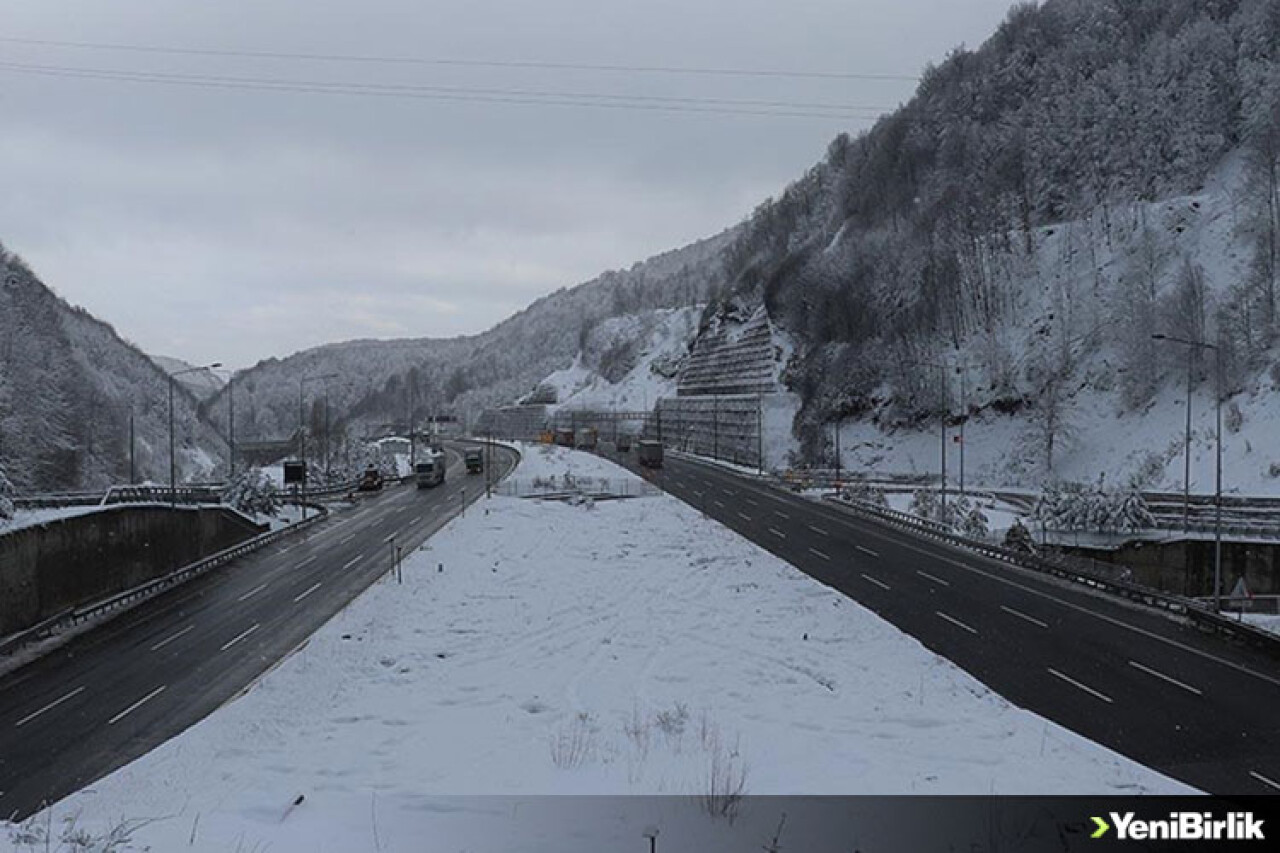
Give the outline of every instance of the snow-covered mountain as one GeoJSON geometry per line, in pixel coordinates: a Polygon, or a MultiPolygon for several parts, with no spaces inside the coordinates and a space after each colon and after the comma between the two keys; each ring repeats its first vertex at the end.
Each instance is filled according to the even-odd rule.
{"type": "MultiPolygon", "coordinates": [[[[130,419],[134,422],[136,479],[168,482],[168,378],[148,356],[122,338],[111,327],[58,297],[16,256],[0,248],[0,465],[19,492],[95,488],[129,481],[130,419]]],[[[226,452],[219,435],[197,417],[195,398],[181,385],[176,389],[174,411],[180,476],[184,479],[206,479],[221,469],[226,452]]]]}

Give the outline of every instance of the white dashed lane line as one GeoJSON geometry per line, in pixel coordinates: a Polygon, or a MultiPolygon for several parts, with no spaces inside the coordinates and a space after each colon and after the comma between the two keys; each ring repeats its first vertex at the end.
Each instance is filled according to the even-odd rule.
{"type": "Polygon", "coordinates": [[[1250,771],[1250,776],[1270,787],[1276,790],[1280,790],[1280,782],[1277,782],[1255,771],[1250,771]]]}
{"type": "Polygon", "coordinates": [[[821,528],[817,527],[813,525],[808,525],[809,530],[819,535],[824,536],[829,536],[829,533],[825,530],[821,528]]]}
{"type": "Polygon", "coordinates": [[[1010,607],[1001,605],[1000,609],[1005,612],[1018,618],[1047,630],[1050,626],[1046,623],[1036,618],[1010,607]]]}
{"type": "Polygon", "coordinates": [[[915,573],[933,582],[945,587],[951,586],[949,582],[926,572],[917,569],[915,573]]]}
{"type": "Polygon", "coordinates": [[[1053,668],[1048,668],[1048,672],[1063,681],[1109,704],[1113,704],[1113,700],[1108,696],[1064,674],[1053,668]]]}
{"type": "Polygon", "coordinates": [[[297,568],[302,568],[308,565],[316,560],[318,556],[314,555],[308,558],[298,565],[297,568]]]}
{"type": "Polygon", "coordinates": [[[786,540],[786,535],[780,531],[775,528],[772,527],[768,528],[769,532],[778,537],[786,540]]]}
{"type": "Polygon", "coordinates": [[[864,573],[860,575],[869,582],[887,591],[891,591],[891,587],[887,584],[876,578],[864,573]]]}
{"type": "Polygon", "coordinates": [[[253,626],[223,645],[219,651],[226,651],[242,641],[258,630],[260,624],[255,623],[253,626]]]}
{"type": "Polygon", "coordinates": [[[195,626],[193,624],[171,635],[150,647],[150,651],[157,651],[178,639],[193,630],[195,626]]]}
{"type": "Polygon", "coordinates": [[[238,598],[237,601],[242,602],[254,596],[267,587],[267,583],[263,583],[238,598]]]}
{"type": "Polygon", "coordinates": [[[860,545],[855,546],[856,550],[873,558],[879,558],[879,553],[875,551],[860,545]]]}
{"type": "Polygon", "coordinates": [[[783,512],[776,510],[774,514],[784,519],[790,520],[791,517],[787,514],[783,512]]]}
{"type": "Polygon", "coordinates": [[[809,552],[822,559],[827,561],[831,560],[830,556],[821,551],[813,548],[808,548],[809,552]]]}
{"type": "Polygon", "coordinates": [[[1147,674],[1165,681],[1197,696],[1202,696],[1203,692],[1199,689],[1149,667],[1130,659],[1129,665],[1138,670],[1147,674]]]}
{"type": "Polygon", "coordinates": [[[752,521],[752,517],[740,512],[736,514],[745,521],[750,522],[752,521]]]}
{"type": "Polygon", "coordinates": [[[84,686],[80,686],[59,698],[22,718],[15,723],[15,728],[19,728],[43,714],[52,709],[71,699],[85,690],[84,686]]]}
{"type": "Polygon", "coordinates": [[[167,688],[162,685],[125,709],[113,717],[108,721],[108,725],[113,725],[154,698],[167,688]]]}
{"type": "Polygon", "coordinates": [[[343,570],[349,569],[361,560],[362,560],[364,555],[362,554],[354,558],[348,562],[343,566],[343,570]]]}
{"type": "Polygon", "coordinates": [[[961,621],[947,614],[940,611],[935,611],[936,615],[950,623],[976,636],[979,632],[961,621]]]}
{"type": "Polygon", "coordinates": [[[321,586],[321,582],[317,582],[303,592],[293,598],[293,603],[298,603],[308,596],[321,586]]]}

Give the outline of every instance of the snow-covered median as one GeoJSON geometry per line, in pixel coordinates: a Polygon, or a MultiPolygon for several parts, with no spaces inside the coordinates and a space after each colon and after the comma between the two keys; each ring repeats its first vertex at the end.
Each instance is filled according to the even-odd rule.
{"type": "MultiPolygon", "coordinates": [[[[403,584],[381,581],[245,695],[180,736],[58,806],[59,814],[80,812],[79,825],[101,829],[124,816],[153,820],[134,835],[157,849],[186,849],[199,813],[198,849],[302,850],[319,837],[333,850],[368,847],[370,796],[388,805],[381,840],[413,838],[394,815],[431,824],[432,810],[408,808],[406,799],[434,794],[698,793],[716,784],[761,793],[1176,793],[1185,787],[1008,703],[883,620],[671,497],[661,496],[578,505],[498,497],[471,507],[405,563],[403,584]]],[[[633,476],[600,458],[557,448],[526,448],[518,476],[633,476]]]]}

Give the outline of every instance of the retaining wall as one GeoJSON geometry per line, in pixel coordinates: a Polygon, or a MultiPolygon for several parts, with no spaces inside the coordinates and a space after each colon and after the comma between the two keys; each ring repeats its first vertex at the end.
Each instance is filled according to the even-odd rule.
{"type": "Polygon", "coordinates": [[[255,524],[235,511],[221,507],[171,507],[158,505],[109,507],[99,512],[52,521],[0,535],[0,637],[20,631],[73,607],[99,600],[153,579],[266,531],[269,526],[255,524]]]}

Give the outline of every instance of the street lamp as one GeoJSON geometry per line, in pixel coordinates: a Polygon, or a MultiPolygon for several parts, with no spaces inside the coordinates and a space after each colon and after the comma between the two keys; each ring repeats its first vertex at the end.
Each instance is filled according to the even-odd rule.
{"type": "Polygon", "coordinates": [[[940,464],[941,468],[940,501],[940,518],[945,520],[947,516],[946,511],[946,477],[947,473],[946,450],[947,439],[946,432],[946,419],[948,410],[949,386],[947,381],[948,365],[936,362],[921,361],[906,366],[915,368],[926,367],[938,370],[941,380],[940,425],[940,464]]]}
{"type": "Polygon", "coordinates": [[[169,436],[169,486],[171,501],[171,505],[176,505],[176,466],[174,428],[174,390],[176,377],[187,374],[222,367],[221,362],[216,362],[202,367],[193,367],[167,374],[168,378],[168,414],[169,436]]]}
{"type": "Polygon", "coordinates": [[[235,478],[235,430],[234,407],[234,371],[229,368],[224,371],[227,375],[226,389],[228,394],[229,415],[228,420],[228,446],[229,450],[228,471],[228,483],[235,478]]]}
{"type": "Polygon", "coordinates": [[[1189,483],[1191,444],[1190,436],[1193,353],[1198,349],[1215,351],[1215,409],[1216,419],[1215,528],[1214,609],[1218,612],[1221,608],[1222,456],[1222,420],[1221,413],[1222,391],[1222,349],[1216,345],[1201,341],[1195,341],[1158,333],[1151,336],[1155,340],[1177,343],[1188,347],[1188,374],[1184,495],[1184,531],[1189,529],[1189,483]]]}
{"type": "Polygon", "coordinates": [[[300,377],[298,383],[300,459],[303,464],[303,473],[301,487],[301,506],[302,519],[306,520],[306,486],[307,482],[306,461],[306,431],[304,415],[304,400],[303,391],[305,383],[313,381],[324,381],[339,377],[337,373],[324,374],[300,377]]]}

